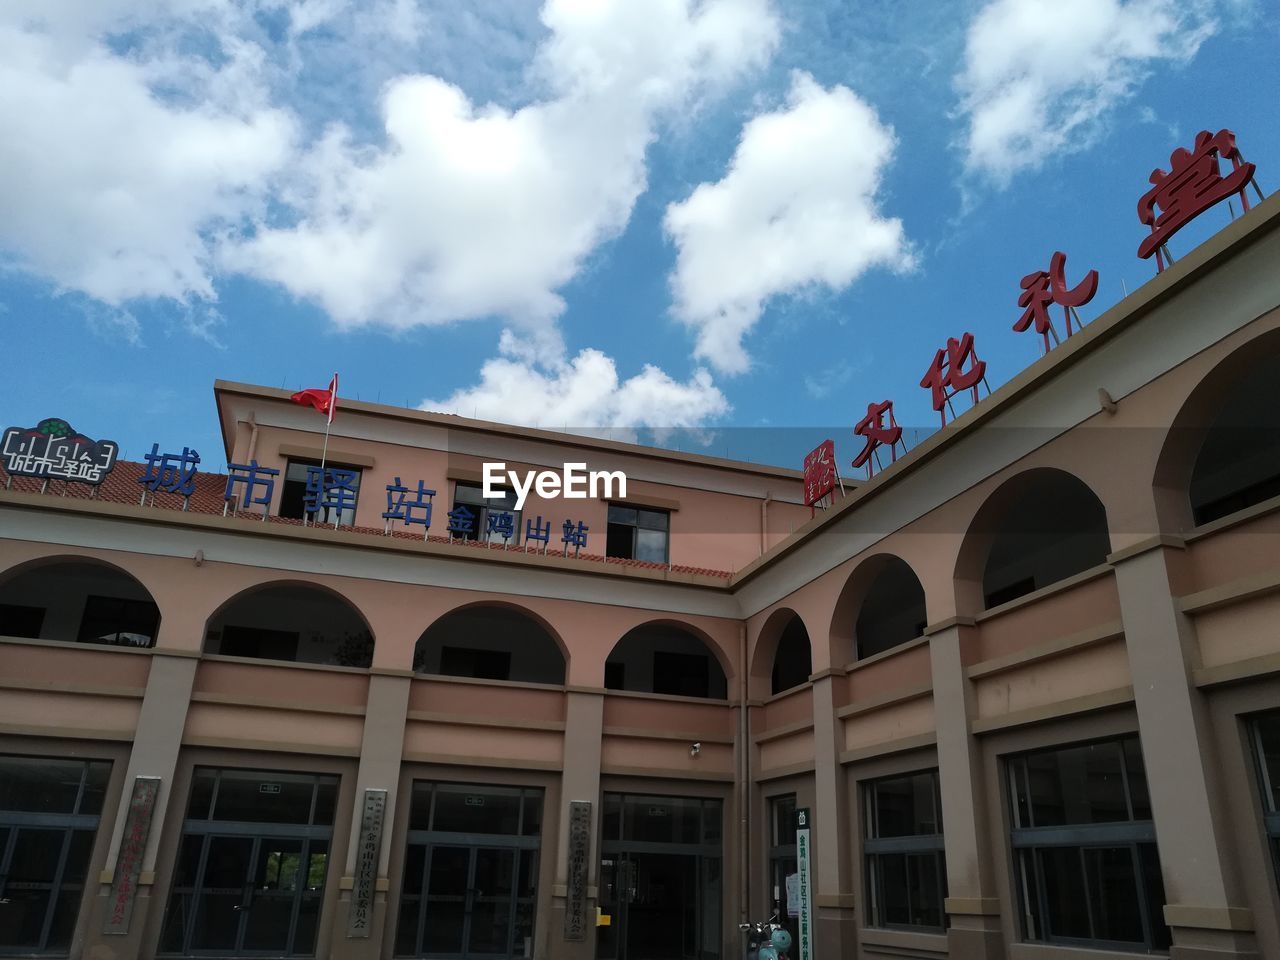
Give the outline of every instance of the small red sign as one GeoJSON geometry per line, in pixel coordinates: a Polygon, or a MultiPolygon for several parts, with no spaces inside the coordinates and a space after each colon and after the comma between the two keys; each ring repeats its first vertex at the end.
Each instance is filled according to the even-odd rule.
{"type": "Polygon", "coordinates": [[[838,475],[836,466],[834,440],[827,439],[805,457],[803,466],[805,501],[806,505],[812,507],[819,501],[834,490],[838,483],[838,475]]]}

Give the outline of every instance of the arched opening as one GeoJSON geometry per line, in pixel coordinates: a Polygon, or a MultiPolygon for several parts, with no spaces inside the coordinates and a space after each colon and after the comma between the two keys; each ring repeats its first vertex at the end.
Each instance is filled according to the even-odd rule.
{"type": "Polygon", "coordinates": [[[315,585],[288,583],[250,589],[236,596],[211,617],[206,626],[204,653],[292,662],[368,668],[372,661],[374,637],[363,617],[347,600],[333,592],[315,585]]]}
{"type": "Polygon", "coordinates": [[[981,569],[982,609],[995,607],[1104,563],[1111,550],[1105,508],[1091,489],[1078,478],[1061,470],[1045,468],[1027,471],[1006,481],[985,501],[969,530],[957,570],[957,579],[966,580],[964,569],[981,569]]]}
{"type": "Polygon", "coordinates": [[[605,685],[607,689],[720,699],[727,698],[727,680],[719,662],[703,639],[688,629],[674,624],[654,623],[633,628],[618,641],[605,663],[605,685]]]}
{"type": "Polygon", "coordinates": [[[154,647],[161,617],[152,595],[136,578],[117,567],[88,558],[53,558],[29,563],[9,572],[0,583],[0,632],[2,636],[147,648],[154,647]]]}
{"type": "Polygon", "coordinates": [[[927,622],[924,590],[917,576],[906,562],[895,556],[880,557],[879,569],[870,581],[858,611],[854,629],[854,655],[856,659],[864,659],[886,651],[922,636],[927,622]]]}
{"type": "Polygon", "coordinates": [[[1256,362],[1252,370],[1233,383],[1229,393],[1220,401],[1212,420],[1204,431],[1188,485],[1188,495],[1194,523],[1198,525],[1215,520],[1280,495],[1280,411],[1273,399],[1275,384],[1280,381],[1280,352],[1273,351],[1256,362]]]}
{"type": "Polygon", "coordinates": [[[452,611],[435,622],[422,634],[415,647],[413,668],[416,672],[466,678],[553,684],[562,685],[565,681],[565,659],[560,645],[544,625],[526,613],[512,608],[493,605],[478,605],[452,611]]]}
{"type": "Polygon", "coordinates": [[[776,694],[806,682],[813,671],[810,639],[802,619],[792,611],[778,637],[771,674],[771,693],[776,694]]]}

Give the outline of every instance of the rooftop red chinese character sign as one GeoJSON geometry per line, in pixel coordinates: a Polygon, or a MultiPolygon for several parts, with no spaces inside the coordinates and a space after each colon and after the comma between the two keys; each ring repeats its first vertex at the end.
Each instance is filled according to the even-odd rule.
{"type": "Polygon", "coordinates": [[[865,439],[865,445],[852,462],[852,468],[857,469],[866,466],[868,479],[873,475],[873,456],[875,467],[881,467],[878,448],[883,445],[890,446],[891,462],[896,462],[897,448],[900,443],[906,452],[905,444],[902,440],[902,428],[897,425],[894,415],[892,401],[886,400],[879,403],[868,403],[866,416],[855,426],[854,434],[865,439]],[[886,415],[889,422],[885,424],[886,415]]]}
{"type": "Polygon", "coordinates": [[[1044,352],[1048,353],[1050,334],[1057,345],[1060,341],[1048,310],[1049,306],[1057,304],[1063,307],[1067,337],[1073,334],[1072,320],[1074,316],[1079,325],[1079,318],[1074,309],[1089,302],[1096,293],[1099,280],[1097,270],[1090,270],[1076,287],[1068,289],[1065,275],[1066,254],[1059,251],[1052,255],[1048,271],[1037,271],[1022,278],[1020,285],[1023,291],[1017,303],[1026,310],[1012,328],[1016,332],[1025,332],[1034,321],[1035,331],[1043,337],[1044,352]]]}
{"type": "Polygon", "coordinates": [[[828,438],[804,458],[803,469],[805,504],[812,507],[835,489],[839,482],[838,472],[836,466],[834,442],[828,438]]]}
{"type": "Polygon", "coordinates": [[[1234,132],[1223,129],[1215,135],[1203,130],[1196,136],[1194,150],[1179,148],[1171,154],[1169,172],[1156,168],[1149,178],[1153,186],[1138,202],[1138,218],[1151,229],[1151,234],[1142,240],[1137,255],[1145,260],[1155,254],[1159,271],[1164,270],[1164,259],[1173,260],[1164,244],[1180,229],[1207,209],[1238,193],[1244,211],[1250,208],[1245,188],[1252,182],[1259,199],[1263,197],[1254,179],[1255,166],[1244,161],[1237,147],[1234,132]],[[1230,172],[1223,177],[1220,164],[1224,159],[1231,162],[1230,172]]]}
{"type": "Polygon", "coordinates": [[[959,339],[949,338],[945,349],[938,350],[928,370],[920,382],[921,387],[930,389],[932,393],[932,407],[941,414],[942,426],[946,426],[946,409],[951,408],[953,419],[955,414],[950,402],[954,396],[966,390],[971,390],[973,404],[978,403],[978,385],[985,382],[986,363],[978,358],[974,349],[974,336],[967,332],[959,339]]]}

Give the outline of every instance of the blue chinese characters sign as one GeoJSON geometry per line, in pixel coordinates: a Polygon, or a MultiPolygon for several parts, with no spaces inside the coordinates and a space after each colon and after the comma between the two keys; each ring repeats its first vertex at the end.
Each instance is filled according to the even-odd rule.
{"type": "Polygon", "coordinates": [[[0,443],[0,459],[10,475],[35,477],[45,480],[54,479],[99,485],[114,466],[119,450],[118,443],[110,440],[93,440],[75,431],[68,422],[59,418],[46,418],[31,428],[11,427],[5,430],[0,443]]]}

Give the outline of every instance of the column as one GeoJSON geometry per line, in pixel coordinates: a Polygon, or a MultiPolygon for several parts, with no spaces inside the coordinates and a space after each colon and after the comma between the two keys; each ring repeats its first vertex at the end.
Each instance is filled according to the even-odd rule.
{"type": "Polygon", "coordinates": [[[399,782],[412,673],[407,671],[387,671],[371,674],[351,826],[337,908],[331,930],[331,949],[333,958],[371,960],[383,956],[382,944],[394,920],[394,905],[387,902],[388,877],[394,817],[399,782]],[[377,863],[372,919],[367,937],[349,935],[366,790],[386,790],[386,796],[377,863]]]}
{"type": "Polygon", "coordinates": [[[833,676],[827,672],[814,681],[812,688],[813,729],[815,764],[815,800],[812,855],[816,913],[814,931],[815,955],[819,957],[852,957],[856,946],[857,922],[849,855],[849,830],[856,819],[847,805],[847,779],[839,757],[843,741],[835,713],[833,676]]]}
{"type": "Polygon", "coordinates": [[[143,936],[151,911],[162,909],[167,891],[154,890],[156,857],[167,814],[182,819],[184,798],[170,796],[197,666],[199,654],[156,650],[153,656],[105,866],[99,878],[100,886],[86,929],[85,955],[100,960],[132,960],[145,954],[143,936]],[[110,891],[136,776],[160,778],[127,935],[103,935],[103,926],[111,908],[110,891]]]}
{"type": "Polygon", "coordinates": [[[929,637],[948,893],[944,907],[951,921],[947,932],[949,960],[996,960],[1005,956],[999,915],[1000,911],[990,851],[999,846],[990,835],[983,783],[980,746],[970,731],[973,693],[961,660],[961,635],[973,622],[954,618],[925,630],[929,637]]]}
{"type": "Polygon", "coordinates": [[[604,696],[602,691],[572,687],[567,694],[563,768],[556,834],[555,877],[552,894],[549,937],[550,955],[567,960],[589,960],[595,956],[595,919],[600,862],[599,838],[600,802],[600,776],[604,696]],[[586,912],[588,918],[586,938],[581,941],[565,941],[564,934],[568,880],[569,806],[571,801],[589,801],[591,805],[591,847],[588,857],[588,867],[586,912]]]}
{"type": "Polygon", "coordinates": [[[1194,686],[1193,671],[1199,660],[1194,624],[1180,609],[1169,579],[1169,553],[1181,545],[1158,537],[1108,557],[1115,571],[1138,718],[1141,744],[1162,868],[1167,903],[1163,913],[1174,934],[1170,960],[1241,960],[1258,957],[1251,911],[1247,909],[1231,856],[1231,840],[1205,696],[1194,686]]]}

